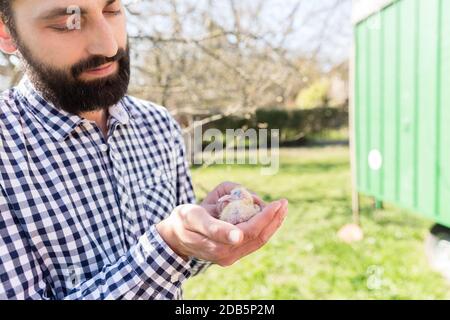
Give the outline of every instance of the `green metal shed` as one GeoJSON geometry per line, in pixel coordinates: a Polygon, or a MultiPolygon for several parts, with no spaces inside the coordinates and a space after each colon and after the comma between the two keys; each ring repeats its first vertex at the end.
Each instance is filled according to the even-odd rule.
{"type": "Polygon", "coordinates": [[[354,2],[353,22],[354,26],[354,44],[351,68],[351,116],[350,123],[352,135],[351,141],[354,194],[353,209],[357,218],[359,193],[372,196],[379,201],[386,201],[428,217],[437,223],[450,227],[450,0],[360,0],[354,2]]]}

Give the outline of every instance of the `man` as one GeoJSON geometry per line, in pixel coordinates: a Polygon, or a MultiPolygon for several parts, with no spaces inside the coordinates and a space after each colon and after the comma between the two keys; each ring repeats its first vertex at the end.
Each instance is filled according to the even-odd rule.
{"type": "Polygon", "coordinates": [[[124,8],[119,0],[1,0],[0,49],[7,54],[18,54],[26,73],[19,85],[3,93],[0,111],[0,299],[172,299],[181,298],[181,286],[184,280],[207,268],[212,263],[227,266],[264,245],[279,227],[287,212],[287,200],[282,200],[266,205],[263,211],[248,222],[235,226],[216,219],[216,201],[237,185],[232,183],[223,183],[210,193],[200,205],[196,205],[179,126],[163,107],[126,95],[130,74],[130,65],[124,8]],[[79,14],[77,22],[74,12],[79,14]]]}

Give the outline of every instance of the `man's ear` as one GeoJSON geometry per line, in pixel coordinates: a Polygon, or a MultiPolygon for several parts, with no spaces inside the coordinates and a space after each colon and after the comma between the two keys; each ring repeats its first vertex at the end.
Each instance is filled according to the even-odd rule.
{"type": "Polygon", "coordinates": [[[14,54],[17,50],[17,48],[8,28],[0,18],[0,50],[7,54],[14,54]]]}

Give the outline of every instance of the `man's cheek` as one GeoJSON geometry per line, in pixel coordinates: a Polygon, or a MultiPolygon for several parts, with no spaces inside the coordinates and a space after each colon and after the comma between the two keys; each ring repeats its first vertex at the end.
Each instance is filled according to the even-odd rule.
{"type": "Polygon", "coordinates": [[[121,48],[125,48],[127,43],[127,38],[128,38],[127,34],[126,25],[126,19],[124,14],[123,13],[123,17],[119,25],[118,25],[114,28],[116,36],[118,43],[121,48]]]}

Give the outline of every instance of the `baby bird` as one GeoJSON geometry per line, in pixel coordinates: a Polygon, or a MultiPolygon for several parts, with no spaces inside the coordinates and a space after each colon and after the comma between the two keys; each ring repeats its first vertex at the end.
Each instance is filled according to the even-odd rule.
{"type": "Polygon", "coordinates": [[[228,222],[232,224],[238,224],[247,221],[255,215],[261,211],[260,205],[254,204],[253,197],[245,188],[241,187],[237,187],[231,191],[230,195],[226,195],[222,197],[218,201],[218,210],[220,213],[220,219],[224,221],[228,222]]]}

